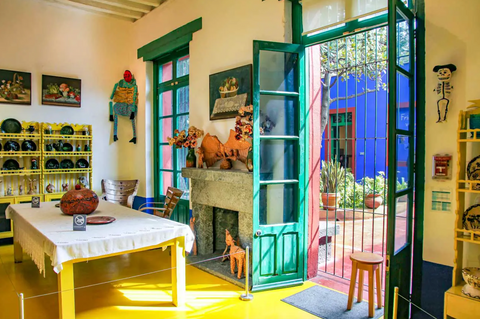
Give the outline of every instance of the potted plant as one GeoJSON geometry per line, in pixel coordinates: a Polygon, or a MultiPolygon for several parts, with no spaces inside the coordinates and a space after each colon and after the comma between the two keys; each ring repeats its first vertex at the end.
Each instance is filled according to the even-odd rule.
{"type": "Polygon", "coordinates": [[[380,172],[375,178],[365,177],[363,179],[363,183],[365,186],[365,190],[366,194],[364,203],[367,208],[374,209],[378,208],[383,202],[383,195],[385,191],[386,183],[385,172],[380,172]]]}
{"type": "Polygon", "coordinates": [[[321,182],[322,199],[323,207],[337,207],[339,198],[339,189],[343,187],[345,182],[345,169],[341,167],[340,163],[334,160],[329,160],[328,162],[322,161],[321,173],[320,184],[321,182]]]}

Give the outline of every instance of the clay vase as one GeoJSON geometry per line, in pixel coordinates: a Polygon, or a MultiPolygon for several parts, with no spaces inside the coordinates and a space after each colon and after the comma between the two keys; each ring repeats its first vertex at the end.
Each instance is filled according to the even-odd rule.
{"type": "Polygon", "coordinates": [[[186,158],[186,167],[191,167],[195,168],[196,166],[196,160],[195,149],[193,148],[189,148],[188,151],[186,158]]]}
{"type": "Polygon", "coordinates": [[[333,208],[337,207],[338,202],[339,198],[339,194],[335,193],[322,193],[322,199],[323,207],[326,208],[333,208]]]}
{"type": "Polygon", "coordinates": [[[247,157],[246,162],[246,166],[249,172],[252,172],[253,170],[253,152],[252,148],[249,148],[247,157]]]}
{"type": "Polygon", "coordinates": [[[365,206],[368,208],[372,209],[376,209],[383,203],[383,199],[380,194],[367,194],[365,197],[365,206]]]}
{"type": "Polygon", "coordinates": [[[96,193],[89,189],[84,188],[79,190],[71,190],[63,195],[60,201],[60,208],[63,213],[67,215],[82,214],[90,214],[94,212],[98,206],[99,202],[99,199],[96,193]]]}

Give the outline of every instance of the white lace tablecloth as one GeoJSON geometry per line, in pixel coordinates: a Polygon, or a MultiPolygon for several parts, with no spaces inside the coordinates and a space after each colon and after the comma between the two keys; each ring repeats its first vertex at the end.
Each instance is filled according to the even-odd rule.
{"type": "Polygon", "coordinates": [[[31,208],[31,203],[11,205],[6,209],[6,218],[13,219],[14,227],[14,240],[20,244],[25,252],[30,255],[32,259],[38,267],[41,273],[45,274],[44,253],[50,257],[54,272],[59,273],[62,269],[62,263],[76,259],[90,258],[157,245],[178,237],[185,237],[185,251],[191,251],[193,244],[194,236],[189,226],[180,223],[141,212],[122,206],[104,201],[101,201],[95,212],[87,216],[113,216],[116,220],[110,224],[94,225],[87,225],[87,231],[73,231],[73,217],[63,214],[60,209],[55,207],[55,202],[42,202],[40,208],[31,208]]]}

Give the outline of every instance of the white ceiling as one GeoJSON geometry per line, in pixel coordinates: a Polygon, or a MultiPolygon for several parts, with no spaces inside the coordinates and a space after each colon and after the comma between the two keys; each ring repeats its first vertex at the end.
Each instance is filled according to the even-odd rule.
{"type": "Polygon", "coordinates": [[[62,4],[79,8],[83,10],[102,14],[106,14],[117,18],[134,22],[136,21],[168,0],[45,0],[45,1],[62,4]]]}

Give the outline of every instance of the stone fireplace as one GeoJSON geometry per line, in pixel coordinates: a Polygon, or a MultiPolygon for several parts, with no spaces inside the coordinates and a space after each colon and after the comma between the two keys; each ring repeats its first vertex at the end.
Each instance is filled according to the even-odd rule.
{"type": "Polygon", "coordinates": [[[253,178],[252,174],[244,171],[236,170],[204,169],[190,168],[182,168],[182,176],[190,179],[191,190],[190,199],[192,205],[193,215],[196,218],[195,225],[197,240],[198,255],[210,255],[216,251],[224,249],[225,227],[233,227],[236,222],[239,230],[229,229],[235,239],[239,237],[241,245],[244,249],[247,245],[252,247],[253,233],[253,178]]]}

